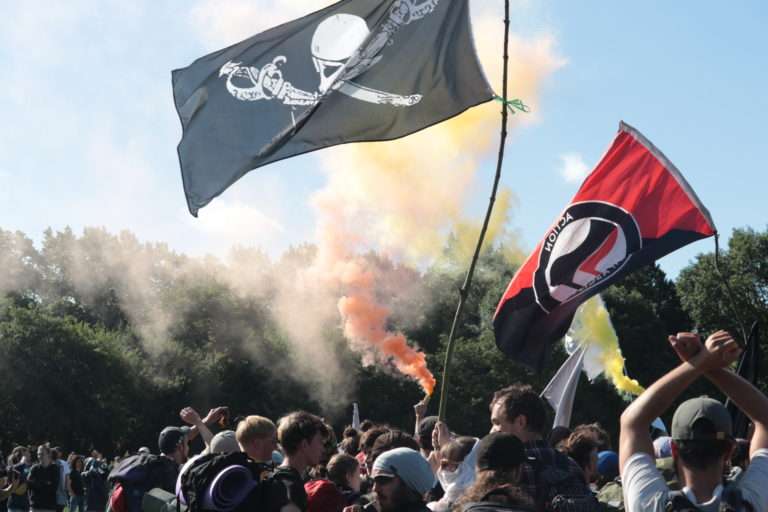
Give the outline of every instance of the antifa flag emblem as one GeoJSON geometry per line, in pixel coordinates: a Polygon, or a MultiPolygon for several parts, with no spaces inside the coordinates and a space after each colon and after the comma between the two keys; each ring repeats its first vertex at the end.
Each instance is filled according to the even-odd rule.
{"type": "Polygon", "coordinates": [[[716,232],[708,212],[677,168],[643,135],[627,124],[621,123],[619,132],[608,151],[582,185],[576,195],[552,225],[536,248],[515,274],[499,303],[493,320],[497,346],[508,356],[539,371],[543,366],[549,345],[565,334],[579,305],[628,273],[694,241],[711,236],[716,232]]]}
{"type": "Polygon", "coordinates": [[[274,162],[338,144],[390,140],[406,136],[457,115],[470,108],[491,100],[494,95],[475,52],[467,0],[342,0],[323,9],[255,35],[229,47],[199,58],[188,67],[172,71],[174,102],[184,131],[177,150],[188,208],[193,215],[249,171],[274,162]]]}
{"type": "Polygon", "coordinates": [[[577,298],[621,269],[627,262],[632,254],[638,251],[642,245],[639,227],[630,213],[617,206],[608,203],[589,201],[569,206],[545,238],[534,277],[534,290],[536,301],[545,312],[550,312],[560,304],[577,298]]]}

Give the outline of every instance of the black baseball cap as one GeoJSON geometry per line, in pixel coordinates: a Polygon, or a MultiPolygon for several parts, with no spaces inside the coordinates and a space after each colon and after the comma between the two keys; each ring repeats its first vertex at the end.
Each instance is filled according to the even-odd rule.
{"type": "Polygon", "coordinates": [[[477,448],[477,459],[476,464],[478,470],[511,470],[515,469],[528,460],[525,454],[524,446],[521,440],[514,435],[502,432],[494,432],[481,439],[477,448]]]}
{"type": "Polygon", "coordinates": [[[700,396],[683,402],[674,413],[671,430],[671,436],[673,440],[723,440],[732,438],[732,419],[725,406],[717,400],[704,396],[700,396]],[[699,425],[702,421],[707,425],[699,425]]]}
{"type": "Polygon", "coordinates": [[[167,426],[160,432],[158,440],[158,446],[161,454],[170,454],[174,452],[176,448],[184,439],[190,431],[190,428],[185,426],[183,427],[167,426]]]}

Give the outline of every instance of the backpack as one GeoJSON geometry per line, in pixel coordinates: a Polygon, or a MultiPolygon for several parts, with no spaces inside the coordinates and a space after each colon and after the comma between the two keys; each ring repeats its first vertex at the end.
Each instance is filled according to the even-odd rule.
{"type": "Polygon", "coordinates": [[[620,477],[617,478],[607,483],[597,492],[597,500],[604,504],[607,510],[612,511],[624,511],[623,490],[620,477]]]}
{"type": "Polygon", "coordinates": [[[117,512],[141,512],[141,505],[144,494],[154,487],[166,488],[176,470],[174,463],[165,457],[149,454],[140,454],[128,457],[122,461],[110,472],[108,480],[113,487],[108,502],[108,511],[117,512]]]}
{"type": "Polygon", "coordinates": [[[185,502],[188,512],[199,512],[215,510],[240,511],[262,510],[266,511],[277,510],[289,502],[283,486],[273,478],[271,465],[253,462],[243,451],[223,454],[208,454],[197,458],[179,477],[178,496],[179,502],[185,502]],[[225,475],[225,469],[236,483],[230,486],[219,486],[222,490],[214,498],[213,504],[206,495],[214,480],[221,475],[225,475]],[[244,470],[233,470],[237,465],[244,470]]]}
{"type": "MultiPolygon", "coordinates": [[[[562,469],[556,465],[550,464],[543,464],[538,460],[529,461],[533,468],[535,477],[535,485],[537,496],[533,497],[537,503],[546,503],[545,510],[553,512],[587,512],[602,511],[606,509],[584,485],[587,492],[582,495],[571,495],[560,492],[566,483],[575,476],[569,471],[562,469]]],[[[555,457],[568,457],[558,452],[555,457]]]]}
{"type": "MultiPolygon", "coordinates": [[[[723,489],[718,507],[718,512],[745,512],[752,507],[745,506],[741,491],[736,485],[726,485],[723,489]]],[[[682,491],[673,491],[668,494],[668,499],[665,510],[668,512],[676,511],[685,512],[696,512],[702,510],[690,502],[682,491]]]]}
{"type": "Polygon", "coordinates": [[[307,510],[308,501],[308,497],[304,486],[304,482],[302,478],[295,469],[284,466],[278,466],[274,472],[272,478],[283,487],[287,500],[296,505],[299,509],[303,511],[307,510]]]}
{"type": "Polygon", "coordinates": [[[509,499],[509,486],[503,486],[490,491],[482,497],[480,501],[465,503],[460,510],[463,512],[530,512],[534,510],[533,505],[529,507],[522,505],[515,505],[490,500],[495,496],[499,496],[509,499]]]}
{"type": "Polygon", "coordinates": [[[500,503],[488,501],[484,501],[480,502],[471,502],[466,504],[461,508],[462,512],[530,512],[530,509],[524,509],[500,503]]]}

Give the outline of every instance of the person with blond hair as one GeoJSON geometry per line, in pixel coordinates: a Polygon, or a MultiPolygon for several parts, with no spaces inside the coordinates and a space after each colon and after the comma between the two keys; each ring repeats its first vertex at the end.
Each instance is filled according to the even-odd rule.
{"type": "Polygon", "coordinates": [[[272,454],[277,445],[277,430],[275,425],[270,419],[256,415],[250,415],[238,423],[235,436],[241,450],[247,454],[254,462],[268,463],[272,461],[272,454]]]}

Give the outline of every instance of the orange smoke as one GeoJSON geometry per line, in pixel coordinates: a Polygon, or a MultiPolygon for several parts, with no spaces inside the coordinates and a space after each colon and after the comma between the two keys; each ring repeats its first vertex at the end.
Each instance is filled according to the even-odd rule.
{"type": "Polygon", "coordinates": [[[374,278],[372,273],[364,270],[358,260],[347,265],[342,280],[349,287],[347,295],[339,300],[338,307],[343,323],[343,330],[345,337],[361,348],[371,347],[377,350],[379,357],[392,362],[400,372],[416,380],[428,395],[432,394],[437,381],[427,367],[425,354],[409,346],[403,334],[390,332],[385,327],[390,313],[389,309],[376,303],[374,296],[374,278]]]}
{"type": "MultiPolygon", "coordinates": [[[[479,230],[479,222],[468,220],[464,211],[471,194],[477,169],[496,147],[499,127],[499,103],[492,102],[469,110],[457,117],[407,137],[386,143],[350,144],[326,150],[319,154],[328,179],[326,186],[313,197],[313,205],[318,215],[316,237],[318,253],[308,281],[339,292],[337,306],[342,318],[343,333],[353,349],[364,354],[364,359],[391,364],[400,371],[418,381],[429,395],[434,390],[435,380],[427,368],[425,354],[409,346],[403,334],[387,329],[390,311],[385,302],[388,298],[382,275],[360,254],[367,250],[375,250],[395,260],[417,265],[430,264],[442,258],[449,233],[455,236],[454,248],[459,261],[469,261],[479,230]]],[[[555,52],[555,40],[547,35],[526,39],[512,35],[510,47],[510,89],[512,97],[520,97],[537,112],[537,93],[543,79],[565,63],[555,52]]],[[[502,34],[497,11],[474,19],[476,42],[490,80],[500,90],[500,65],[499,44],[502,34]]],[[[511,191],[502,189],[484,246],[489,248],[498,236],[503,235],[509,207],[513,202],[511,191]]],[[[523,120],[532,121],[536,116],[518,116],[511,120],[514,125],[523,120]]]]}

